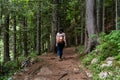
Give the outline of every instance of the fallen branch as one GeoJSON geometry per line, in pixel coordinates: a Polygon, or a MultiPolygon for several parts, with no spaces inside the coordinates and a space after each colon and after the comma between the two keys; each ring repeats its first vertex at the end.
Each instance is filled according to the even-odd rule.
{"type": "Polygon", "coordinates": [[[62,74],[58,79],[59,80],[66,76],[68,74],[66,73],[62,74]]]}

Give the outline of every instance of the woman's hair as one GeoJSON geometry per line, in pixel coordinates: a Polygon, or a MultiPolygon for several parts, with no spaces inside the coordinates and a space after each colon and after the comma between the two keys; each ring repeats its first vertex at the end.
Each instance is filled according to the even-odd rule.
{"type": "Polygon", "coordinates": [[[61,27],[59,30],[59,33],[63,33],[64,31],[61,27]]]}

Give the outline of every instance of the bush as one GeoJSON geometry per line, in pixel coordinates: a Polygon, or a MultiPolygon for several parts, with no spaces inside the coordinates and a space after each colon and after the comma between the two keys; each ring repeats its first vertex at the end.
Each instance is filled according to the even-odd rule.
{"type": "Polygon", "coordinates": [[[99,37],[100,46],[99,44],[96,48],[99,52],[97,53],[101,55],[102,53],[103,55],[103,60],[110,56],[115,56],[119,54],[120,52],[120,33],[119,35],[120,31],[112,31],[110,34],[106,35],[103,33],[100,34],[100,39],[99,37]]]}
{"type": "Polygon", "coordinates": [[[85,48],[81,45],[80,45],[74,50],[79,54],[83,53],[84,49],[85,48]]]}
{"type": "Polygon", "coordinates": [[[33,52],[32,51],[28,57],[20,56],[15,60],[17,61],[12,60],[7,62],[3,64],[2,69],[2,74],[0,74],[0,80],[6,80],[15,73],[15,72],[20,70],[21,68],[21,63],[30,57],[31,58],[36,58],[37,57],[36,53],[33,52]]]}
{"type": "Polygon", "coordinates": [[[103,80],[105,79],[100,79],[98,75],[101,71],[105,71],[113,73],[112,74],[108,76],[105,80],[108,79],[106,80],[119,80],[120,78],[119,76],[120,72],[119,67],[120,69],[120,61],[119,63],[120,59],[120,31],[119,31],[115,30],[117,31],[112,31],[110,34],[106,35],[105,33],[101,33],[99,38],[98,41],[100,44],[97,46],[96,47],[91,53],[89,53],[84,56],[79,59],[81,59],[81,63],[86,67],[87,66],[89,70],[91,70],[93,73],[93,80],[103,80]],[[100,67],[101,65],[102,64],[103,64],[105,59],[109,57],[113,57],[116,59],[113,61],[113,65],[109,67],[103,67],[105,68],[100,67]],[[95,58],[99,59],[97,60],[99,61],[95,64],[91,64],[91,61],[95,58]],[[116,75],[113,75],[114,74],[116,75]],[[114,76],[114,79],[113,78],[114,76]]]}
{"type": "Polygon", "coordinates": [[[87,54],[89,55],[85,55],[83,58],[82,56],[80,60],[82,60],[80,62],[85,66],[90,65],[91,61],[94,57],[92,54],[87,54]]]}
{"type": "Polygon", "coordinates": [[[19,66],[17,65],[17,61],[9,61],[5,63],[4,64],[2,67],[2,74],[0,74],[0,80],[7,80],[8,78],[8,77],[12,76],[12,74],[16,72],[18,69],[19,71],[19,66]]]}

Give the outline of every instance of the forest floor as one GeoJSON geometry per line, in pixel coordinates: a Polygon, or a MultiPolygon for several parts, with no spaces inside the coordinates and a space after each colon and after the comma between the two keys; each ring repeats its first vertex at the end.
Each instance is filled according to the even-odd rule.
{"type": "Polygon", "coordinates": [[[56,54],[53,54],[51,53],[40,56],[39,57],[40,61],[34,64],[29,67],[25,68],[24,71],[19,72],[17,73],[13,76],[13,80],[90,80],[82,67],[80,67],[80,63],[78,62],[79,60],[77,58],[77,54],[75,53],[75,49],[73,48],[65,48],[63,54],[63,60],[61,61],[59,61],[59,59],[56,54]]]}

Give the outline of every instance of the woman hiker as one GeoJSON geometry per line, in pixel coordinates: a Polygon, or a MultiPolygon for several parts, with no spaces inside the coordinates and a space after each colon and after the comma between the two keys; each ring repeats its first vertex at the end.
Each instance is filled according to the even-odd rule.
{"type": "Polygon", "coordinates": [[[59,29],[59,31],[56,35],[56,40],[57,52],[58,57],[59,55],[59,60],[62,60],[63,50],[64,46],[66,46],[66,37],[64,32],[63,29],[59,29]]]}

